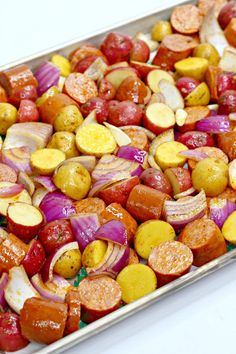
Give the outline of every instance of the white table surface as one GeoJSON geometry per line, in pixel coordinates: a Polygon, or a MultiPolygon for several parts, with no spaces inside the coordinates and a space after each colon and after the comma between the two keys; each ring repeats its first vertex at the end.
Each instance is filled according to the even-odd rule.
{"type": "MultiPolygon", "coordinates": [[[[102,333],[82,343],[77,347],[67,351],[67,354],[118,354],[123,353],[176,354],[236,354],[235,342],[236,328],[235,322],[236,312],[236,264],[234,263],[204,279],[146,309],[114,326],[102,333]]],[[[28,1],[24,0],[6,1],[1,0],[0,39],[0,65],[26,56],[36,52],[118,22],[157,8],[165,2],[161,0],[147,0],[134,2],[125,0],[113,1],[97,0],[99,1],[53,0],[28,1]]],[[[166,5],[177,4],[177,0],[165,0],[166,5]]]]}

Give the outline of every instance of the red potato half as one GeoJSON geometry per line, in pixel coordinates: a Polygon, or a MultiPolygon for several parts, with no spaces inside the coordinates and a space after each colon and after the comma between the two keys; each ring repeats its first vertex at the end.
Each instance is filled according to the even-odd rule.
{"type": "Polygon", "coordinates": [[[190,173],[188,170],[181,167],[172,167],[174,168],[170,168],[166,169],[164,173],[171,185],[173,190],[173,195],[175,195],[183,192],[191,188],[192,186],[192,182],[190,173]]]}
{"type": "Polygon", "coordinates": [[[26,242],[30,241],[38,232],[42,225],[44,220],[42,214],[39,209],[31,205],[25,203],[19,202],[10,204],[8,208],[7,213],[8,228],[10,232],[11,232],[17,236],[21,239],[26,242]]]}
{"type": "Polygon", "coordinates": [[[170,108],[166,105],[162,103],[153,103],[147,107],[146,113],[143,118],[144,126],[151,131],[156,134],[160,134],[162,132],[171,128],[175,125],[175,115],[172,109],[170,108]]]}
{"type": "Polygon", "coordinates": [[[120,67],[115,69],[114,69],[108,73],[105,77],[106,80],[111,83],[114,88],[117,89],[120,85],[123,80],[130,76],[137,78],[136,70],[134,68],[128,67],[120,67]]]}
{"type": "Polygon", "coordinates": [[[124,207],[125,207],[128,198],[131,191],[134,187],[135,186],[140,183],[138,178],[139,177],[135,176],[128,179],[118,182],[107,188],[101,191],[98,196],[104,201],[107,205],[113,203],[118,203],[124,207]]]}

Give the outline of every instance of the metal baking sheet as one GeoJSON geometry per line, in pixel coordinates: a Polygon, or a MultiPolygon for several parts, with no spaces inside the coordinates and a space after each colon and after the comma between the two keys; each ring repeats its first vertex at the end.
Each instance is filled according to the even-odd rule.
{"type": "MultiPolygon", "coordinates": [[[[61,353],[76,345],[92,336],[97,334],[115,324],[147,307],[167,296],[174,293],[231,263],[236,259],[236,248],[222,256],[199,268],[193,268],[191,272],[172,282],[162,287],[134,302],[125,306],[85,327],[70,335],[65,337],[58,341],[48,346],[43,346],[32,344],[17,353],[25,354],[29,353],[46,354],[56,354],[61,353]]],[[[69,42],[54,47],[26,58],[9,63],[0,67],[0,71],[10,68],[23,63],[27,64],[33,69],[44,60],[49,60],[53,53],[59,53],[66,56],[83,42],[89,42],[98,45],[107,33],[114,30],[123,32],[132,36],[140,30],[145,33],[148,33],[155,22],[160,19],[168,19],[173,9],[177,5],[167,8],[162,4],[157,11],[153,11],[145,14],[141,17],[137,17],[108,28],[106,28],[90,35],[81,37],[69,42]]],[[[176,4],[196,3],[196,1],[180,1],[176,4]]]]}

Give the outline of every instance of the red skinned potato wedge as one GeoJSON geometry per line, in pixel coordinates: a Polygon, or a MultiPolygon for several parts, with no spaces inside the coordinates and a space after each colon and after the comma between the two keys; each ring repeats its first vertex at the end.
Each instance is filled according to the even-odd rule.
{"type": "Polygon", "coordinates": [[[173,195],[175,195],[183,192],[191,188],[192,186],[191,176],[189,171],[188,170],[181,167],[173,167],[165,170],[165,175],[169,181],[172,187],[173,191],[173,195]]]}
{"type": "Polygon", "coordinates": [[[138,178],[139,177],[135,176],[128,179],[118,182],[107,188],[101,191],[98,196],[104,201],[107,205],[113,203],[118,203],[124,207],[125,207],[128,197],[133,187],[140,183],[138,178]]]}
{"type": "Polygon", "coordinates": [[[148,129],[152,131],[153,133],[158,134],[162,133],[162,132],[171,128],[175,125],[175,116],[173,110],[165,104],[161,103],[153,103],[147,107],[146,113],[143,118],[144,126],[148,129]]]}
{"type": "Polygon", "coordinates": [[[122,67],[114,69],[108,73],[105,77],[106,80],[111,83],[114,88],[117,90],[123,80],[130,76],[135,77],[136,79],[137,75],[135,69],[128,67],[122,67]]]}
{"type": "Polygon", "coordinates": [[[42,225],[44,220],[42,214],[39,209],[31,205],[25,203],[19,202],[10,204],[8,208],[7,213],[8,228],[10,232],[11,232],[17,236],[21,239],[26,242],[30,241],[38,232],[42,225]]]}

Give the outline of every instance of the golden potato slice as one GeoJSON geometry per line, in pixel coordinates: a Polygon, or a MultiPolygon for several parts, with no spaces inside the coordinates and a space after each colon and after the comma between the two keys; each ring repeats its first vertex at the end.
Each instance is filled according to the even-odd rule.
{"type": "Polygon", "coordinates": [[[37,150],[31,154],[30,162],[33,169],[36,173],[44,175],[51,175],[54,171],[58,165],[66,159],[66,157],[65,153],[57,149],[46,148],[37,150]]]}
{"type": "Polygon", "coordinates": [[[77,131],[76,136],[76,143],[77,147],[82,153],[90,155],[94,155],[100,157],[105,154],[113,153],[116,148],[116,143],[114,138],[110,131],[105,127],[101,125],[97,124],[90,124],[83,127],[77,131]]]}

